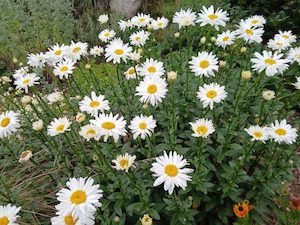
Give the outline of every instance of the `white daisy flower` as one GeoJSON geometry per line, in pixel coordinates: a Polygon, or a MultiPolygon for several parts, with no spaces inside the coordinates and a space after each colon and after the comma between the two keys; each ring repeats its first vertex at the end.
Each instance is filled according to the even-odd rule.
{"type": "Polygon", "coordinates": [[[20,215],[17,215],[21,209],[21,207],[11,206],[13,205],[10,204],[6,205],[0,205],[0,224],[3,225],[18,225],[20,224],[16,223],[19,216],[20,215]]]}
{"type": "Polygon", "coordinates": [[[227,93],[224,86],[220,86],[220,85],[216,83],[213,83],[209,84],[203,84],[205,85],[201,87],[200,85],[199,90],[197,93],[197,96],[200,100],[201,101],[204,108],[205,108],[209,106],[212,111],[213,107],[213,104],[216,103],[220,103],[227,97],[227,93]]]}
{"type": "Polygon", "coordinates": [[[275,123],[271,124],[269,130],[270,137],[276,142],[280,144],[281,143],[291,144],[295,142],[298,135],[297,134],[297,130],[287,123],[287,122],[285,119],[281,121],[276,120],[275,123]]]}
{"type": "Polygon", "coordinates": [[[262,141],[264,144],[269,138],[268,128],[266,127],[261,127],[257,125],[253,126],[248,127],[250,128],[243,129],[252,137],[251,141],[262,141]]]}
{"type": "Polygon", "coordinates": [[[160,77],[165,74],[165,69],[163,63],[163,62],[158,61],[152,58],[148,59],[146,59],[146,61],[141,65],[140,70],[140,75],[143,76],[148,76],[153,77],[155,76],[160,77]]]}
{"type": "Polygon", "coordinates": [[[139,85],[136,88],[136,92],[138,92],[134,95],[141,96],[139,100],[142,102],[146,103],[150,102],[151,105],[154,106],[158,104],[160,102],[162,102],[162,99],[165,98],[167,91],[167,85],[166,80],[159,77],[152,77],[146,76],[143,81],[141,81],[139,85]]]}
{"type": "Polygon", "coordinates": [[[57,199],[60,203],[56,207],[59,215],[66,215],[71,214],[72,217],[76,219],[77,218],[86,217],[87,215],[91,215],[95,213],[96,209],[102,205],[99,200],[103,197],[103,192],[100,188],[100,185],[94,185],[94,179],[90,178],[70,178],[66,184],[67,188],[62,188],[57,194],[57,199]]]}
{"type": "Polygon", "coordinates": [[[270,39],[267,44],[268,48],[269,48],[275,51],[276,49],[278,52],[282,52],[280,51],[285,50],[289,48],[290,46],[290,44],[286,39],[279,36],[275,36],[277,37],[274,37],[274,39],[270,39]]]}
{"type": "Polygon", "coordinates": [[[41,78],[34,73],[30,73],[23,76],[18,77],[14,82],[14,85],[16,85],[16,88],[17,90],[24,89],[27,94],[28,92],[28,88],[40,83],[37,81],[41,78]]]}
{"type": "Polygon", "coordinates": [[[189,164],[186,159],[184,159],[182,155],[177,155],[177,153],[175,152],[169,152],[169,156],[165,151],[164,155],[156,158],[156,162],[152,163],[152,167],[150,170],[155,173],[152,176],[157,177],[153,185],[155,187],[160,185],[164,182],[164,190],[169,192],[167,193],[172,194],[175,187],[180,187],[185,190],[187,186],[187,181],[191,181],[191,176],[190,176],[186,174],[193,172],[193,169],[188,168],[184,168],[185,166],[189,164]]]}
{"type": "Polygon", "coordinates": [[[123,42],[120,38],[118,38],[113,40],[106,46],[105,53],[106,61],[108,62],[113,61],[114,65],[116,63],[120,63],[122,59],[125,63],[126,62],[129,56],[129,54],[132,50],[132,46],[131,48],[127,43],[125,45],[123,42]]]}
{"type": "Polygon", "coordinates": [[[47,134],[50,136],[55,136],[67,132],[65,131],[70,131],[70,127],[71,123],[66,117],[61,117],[63,118],[53,118],[55,119],[51,122],[50,123],[47,128],[47,134]]]}
{"type": "Polygon", "coordinates": [[[55,65],[58,62],[62,61],[67,54],[68,56],[68,47],[64,45],[61,45],[57,44],[55,45],[50,47],[46,53],[47,62],[51,65],[55,65]]]}
{"type": "Polygon", "coordinates": [[[138,74],[139,74],[139,72],[140,68],[136,66],[135,68],[133,67],[128,68],[126,72],[124,72],[125,78],[128,80],[132,79],[136,79],[138,74]]]}
{"type": "Polygon", "coordinates": [[[29,74],[29,69],[26,65],[25,67],[20,67],[19,69],[15,70],[13,74],[13,78],[16,79],[19,77],[26,75],[28,72],[29,74]]]}
{"type": "Polygon", "coordinates": [[[276,74],[282,74],[289,67],[288,63],[291,61],[287,59],[283,59],[283,54],[278,54],[277,52],[273,53],[270,51],[263,51],[262,55],[256,51],[254,55],[255,57],[256,58],[252,58],[251,61],[253,63],[252,68],[256,71],[261,72],[265,70],[266,75],[270,77],[275,75],[276,74]]]}
{"type": "Polygon", "coordinates": [[[124,31],[128,28],[132,28],[133,25],[131,21],[129,19],[128,21],[120,20],[118,23],[119,27],[121,31],[124,31]]]}
{"type": "Polygon", "coordinates": [[[104,114],[104,113],[97,116],[96,115],[95,119],[90,121],[93,125],[97,126],[99,129],[100,136],[104,136],[104,142],[108,142],[107,141],[109,137],[113,137],[115,143],[116,142],[117,142],[120,136],[126,136],[126,131],[125,127],[126,125],[126,121],[123,116],[119,116],[117,113],[114,117],[112,113],[108,114],[104,114]]]}
{"type": "Polygon", "coordinates": [[[94,47],[90,49],[90,55],[94,56],[94,57],[98,56],[102,56],[100,55],[103,54],[104,50],[104,48],[100,46],[94,46],[94,47]]]}
{"type": "Polygon", "coordinates": [[[34,54],[32,53],[28,54],[27,60],[29,61],[26,63],[32,67],[37,68],[41,68],[45,65],[46,61],[46,56],[45,54],[41,52],[42,53],[38,53],[34,54]]]}
{"type": "Polygon", "coordinates": [[[90,139],[96,139],[94,140],[99,141],[101,136],[100,135],[99,128],[97,126],[90,124],[86,125],[81,127],[79,132],[80,136],[81,136],[88,141],[90,141],[90,139]]]}
{"type": "Polygon", "coordinates": [[[194,72],[196,76],[200,76],[200,77],[204,76],[206,77],[213,76],[215,75],[214,71],[216,71],[217,72],[219,68],[218,62],[218,58],[211,52],[201,51],[203,52],[199,52],[197,57],[195,57],[193,56],[191,61],[189,61],[190,67],[193,73],[194,72]]]}
{"type": "Polygon", "coordinates": [[[278,34],[275,35],[276,38],[277,36],[281,37],[285,39],[291,44],[295,42],[296,42],[297,39],[296,35],[293,35],[292,31],[282,31],[280,30],[278,34]]]}
{"type": "Polygon", "coordinates": [[[46,97],[48,101],[48,104],[52,105],[51,104],[63,101],[64,97],[63,99],[63,93],[59,91],[57,91],[52,93],[51,93],[46,97]]]}
{"type": "Polygon", "coordinates": [[[0,138],[4,138],[9,136],[14,133],[17,132],[18,128],[21,126],[19,116],[20,118],[20,114],[12,111],[7,111],[0,114],[0,138]]]}
{"type": "Polygon", "coordinates": [[[176,12],[173,18],[173,23],[177,23],[179,25],[179,29],[183,28],[181,27],[194,26],[195,24],[195,22],[197,18],[196,13],[194,12],[190,9],[184,10],[182,9],[178,12],[176,12]]]}
{"type": "Polygon", "coordinates": [[[99,24],[104,24],[108,22],[109,18],[110,17],[106,14],[103,14],[99,16],[97,20],[99,22],[101,23],[99,24]]]}
{"type": "Polygon", "coordinates": [[[300,47],[294,47],[296,48],[292,48],[289,50],[287,58],[293,62],[298,62],[299,66],[300,64],[300,47]]]}
{"type": "Polygon", "coordinates": [[[81,216],[76,218],[70,213],[69,213],[65,215],[58,215],[52,218],[51,219],[51,225],[94,225],[95,223],[94,219],[95,220],[94,216],[89,214],[90,215],[81,216]]]}
{"type": "Polygon", "coordinates": [[[167,18],[163,17],[159,17],[155,20],[152,20],[152,24],[151,22],[152,25],[154,30],[157,30],[166,28],[168,26],[169,20],[167,18]]]}
{"type": "Polygon", "coordinates": [[[130,128],[132,133],[133,133],[133,138],[135,139],[139,136],[141,136],[141,139],[146,139],[147,135],[148,136],[150,137],[154,131],[154,129],[156,126],[156,121],[154,120],[152,114],[151,116],[147,116],[142,115],[138,116],[135,116],[132,120],[129,127],[130,128]]]}
{"type": "Polygon", "coordinates": [[[133,25],[138,27],[138,28],[142,27],[146,27],[151,21],[151,19],[150,15],[145,14],[141,13],[138,13],[136,17],[135,15],[131,20],[131,21],[133,25]]]}
{"type": "Polygon", "coordinates": [[[222,33],[217,35],[217,37],[216,42],[215,42],[217,46],[221,46],[224,50],[225,49],[227,45],[228,46],[234,44],[234,41],[236,37],[234,36],[236,35],[234,31],[232,32],[228,30],[222,33]]]}
{"type": "Polygon", "coordinates": [[[145,45],[145,44],[148,39],[150,35],[150,33],[146,31],[142,30],[136,32],[129,36],[131,45],[137,46],[140,47],[144,45],[145,45]]]}
{"type": "Polygon", "coordinates": [[[118,155],[116,159],[112,160],[112,164],[113,163],[116,165],[111,167],[114,168],[117,170],[125,170],[125,172],[128,172],[129,169],[132,165],[134,168],[133,164],[136,158],[136,156],[134,155],[132,156],[127,153],[123,154],[125,155],[118,155]]]}
{"type": "Polygon", "coordinates": [[[245,22],[250,24],[251,26],[256,27],[263,27],[266,23],[266,21],[264,17],[260,15],[256,15],[252,16],[246,19],[245,22]]]}
{"type": "Polygon", "coordinates": [[[99,111],[102,113],[106,110],[108,110],[110,109],[108,100],[104,100],[106,96],[102,95],[97,96],[95,92],[93,92],[95,91],[91,92],[91,97],[85,96],[82,101],[79,102],[80,108],[80,109],[82,112],[86,112],[91,115],[97,115],[99,111]]]}
{"type": "Polygon", "coordinates": [[[257,43],[261,43],[263,39],[262,40],[262,36],[264,32],[263,28],[259,27],[253,27],[250,23],[243,20],[241,20],[239,24],[238,28],[236,31],[236,35],[237,33],[238,37],[244,39],[246,42],[251,43],[255,42],[257,43]]]}
{"type": "Polygon", "coordinates": [[[199,119],[198,119],[194,122],[190,122],[191,127],[194,132],[192,135],[192,136],[197,137],[207,138],[210,134],[212,134],[215,130],[212,120],[207,119],[203,118],[199,119]]]}
{"type": "Polygon", "coordinates": [[[106,29],[102,31],[101,31],[98,36],[98,37],[101,41],[106,43],[107,42],[113,38],[114,36],[115,38],[116,32],[113,30],[106,29]]]}
{"type": "Polygon", "coordinates": [[[76,62],[69,59],[67,59],[60,62],[58,62],[54,67],[53,73],[61,79],[66,78],[68,78],[69,75],[73,74],[73,70],[75,69],[75,64],[76,62]]]}
{"type": "Polygon", "coordinates": [[[197,21],[196,22],[200,23],[200,26],[204,26],[208,24],[214,27],[215,27],[216,30],[219,30],[219,26],[223,26],[224,27],[229,20],[228,13],[218,8],[215,12],[213,4],[208,8],[207,8],[204,6],[202,6],[202,9],[199,15],[199,17],[197,21]]]}
{"type": "Polygon", "coordinates": [[[296,77],[297,81],[294,83],[292,84],[294,85],[296,89],[300,90],[300,77],[296,77]]]}
{"type": "Polygon", "coordinates": [[[77,42],[71,41],[71,45],[69,47],[69,52],[68,56],[74,61],[78,60],[82,57],[80,56],[86,56],[88,53],[88,44],[86,43],[81,42],[77,42]]]}

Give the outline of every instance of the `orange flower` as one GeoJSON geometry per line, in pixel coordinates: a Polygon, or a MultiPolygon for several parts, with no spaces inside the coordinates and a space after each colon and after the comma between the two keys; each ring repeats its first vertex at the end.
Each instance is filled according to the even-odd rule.
{"type": "Polygon", "coordinates": [[[292,196],[290,202],[290,206],[291,208],[296,210],[300,210],[300,198],[292,196]]]}
{"type": "Polygon", "coordinates": [[[254,208],[253,205],[249,205],[249,201],[246,200],[241,203],[235,204],[233,208],[233,210],[235,214],[238,218],[243,218],[247,216],[249,214],[250,210],[252,210],[254,208]]]}

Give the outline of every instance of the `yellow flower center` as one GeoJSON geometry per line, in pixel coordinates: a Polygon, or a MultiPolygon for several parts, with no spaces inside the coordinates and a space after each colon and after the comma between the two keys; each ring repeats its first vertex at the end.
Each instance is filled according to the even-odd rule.
{"type": "Polygon", "coordinates": [[[137,41],[141,41],[141,37],[136,37],[135,40],[137,41]]]}
{"type": "Polygon", "coordinates": [[[229,40],[229,38],[230,37],[227,36],[223,37],[222,41],[223,39],[223,42],[225,42],[229,40]]]}
{"type": "Polygon", "coordinates": [[[151,66],[147,69],[149,73],[155,73],[157,71],[156,67],[152,66],[151,66]]]}
{"type": "Polygon", "coordinates": [[[145,22],[146,19],[144,18],[140,18],[139,21],[140,22],[142,23],[145,22]]]}
{"type": "Polygon", "coordinates": [[[280,128],[276,130],[275,129],[275,133],[281,136],[286,135],[287,132],[285,132],[287,131],[281,128],[280,128]]]}
{"type": "Polygon", "coordinates": [[[254,133],[253,131],[253,135],[257,138],[262,138],[263,137],[263,133],[259,131],[255,131],[254,133]]]}
{"type": "Polygon", "coordinates": [[[191,22],[189,19],[185,19],[183,23],[185,27],[186,26],[188,26],[192,23],[191,22]]]}
{"type": "Polygon", "coordinates": [[[209,19],[214,20],[218,18],[219,17],[215,14],[212,14],[208,15],[208,17],[209,19]]]}
{"type": "Polygon", "coordinates": [[[73,53],[80,53],[78,52],[82,49],[79,47],[80,46],[76,47],[73,49],[73,53]]]}
{"type": "Polygon", "coordinates": [[[296,54],[295,57],[300,59],[300,54],[296,54]]]}
{"type": "Polygon", "coordinates": [[[270,58],[263,60],[266,61],[264,62],[270,65],[272,65],[276,64],[276,61],[274,59],[270,58]]]}
{"type": "Polygon", "coordinates": [[[283,47],[283,43],[280,42],[277,42],[274,44],[281,47],[282,45],[283,47]]]}
{"type": "Polygon", "coordinates": [[[9,221],[8,217],[4,216],[5,217],[1,217],[0,220],[0,225],[8,225],[10,221],[9,221]]]}
{"type": "Polygon", "coordinates": [[[67,66],[63,66],[60,68],[60,72],[65,72],[69,69],[68,68],[67,66]]]}
{"type": "Polygon", "coordinates": [[[62,50],[57,50],[53,53],[58,56],[62,54],[62,50]]]}
{"type": "Polygon", "coordinates": [[[289,37],[289,35],[282,35],[283,38],[288,39],[289,37]]]}
{"type": "Polygon", "coordinates": [[[160,27],[161,27],[165,24],[162,22],[158,22],[157,26],[160,27]]]}
{"type": "Polygon", "coordinates": [[[63,132],[65,127],[65,126],[66,125],[62,124],[58,126],[57,125],[56,130],[58,132],[63,132]]]}
{"type": "Polygon", "coordinates": [[[127,168],[129,164],[129,163],[127,159],[122,159],[122,161],[121,159],[119,163],[121,168],[127,168]]]}
{"type": "Polygon", "coordinates": [[[71,196],[71,203],[78,205],[83,203],[87,200],[87,196],[85,192],[82,190],[78,190],[74,192],[71,196]]]}
{"type": "Polygon", "coordinates": [[[93,129],[91,129],[87,131],[87,134],[90,135],[95,135],[96,133],[97,132],[93,129]]]}
{"type": "Polygon", "coordinates": [[[135,71],[132,67],[130,70],[129,68],[128,74],[131,75],[135,74],[135,71]]]}
{"type": "Polygon", "coordinates": [[[111,130],[115,128],[115,124],[112,122],[105,122],[102,124],[102,128],[109,130],[111,130]]]}
{"type": "Polygon", "coordinates": [[[152,94],[156,93],[157,89],[157,86],[155,85],[149,85],[147,89],[148,93],[152,94]]]}
{"type": "Polygon", "coordinates": [[[68,215],[64,217],[64,221],[66,225],[75,225],[78,219],[74,220],[74,219],[70,213],[69,215],[68,215]]]}
{"type": "Polygon", "coordinates": [[[24,151],[23,151],[20,156],[21,159],[26,158],[30,153],[30,151],[28,150],[24,151]]]}
{"type": "Polygon", "coordinates": [[[245,32],[247,35],[252,36],[254,34],[252,29],[246,29],[245,32]]]}
{"type": "Polygon", "coordinates": [[[99,106],[101,104],[97,101],[91,101],[89,105],[90,107],[94,108],[99,106]]]}
{"type": "Polygon", "coordinates": [[[24,79],[22,83],[25,85],[29,84],[31,80],[32,79],[25,79],[25,81],[24,79]]]}
{"type": "Polygon", "coordinates": [[[208,131],[208,128],[207,127],[202,125],[203,126],[198,126],[196,130],[197,130],[197,133],[201,135],[205,135],[208,131]]]}
{"type": "Polygon", "coordinates": [[[145,129],[147,128],[147,124],[144,122],[143,122],[139,124],[139,128],[144,130],[145,129]]]}
{"type": "Polygon", "coordinates": [[[173,177],[177,175],[178,174],[178,170],[177,166],[173,165],[174,164],[170,164],[165,167],[165,172],[168,176],[173,177]]]}
{"type": "Polygon", "coordinates": [[[250,22],[255,25],[256,24],[260,21],[256,19],[254,19],[250,22]]]}
{"type": "Polygon", "coordinates": [[[199,63],[199,67],[201,67],[203,69],[207,68],[210,64],[207,60],[204,60],[199,63]]]}
{"type": "Polygon", "coordinates": [[[212,99],[216,97],[217,96],[217,92],[214,90],[209,90],[206,95],[207,95],[208,98],[212,99]]]}
{"type": "Polygon", "coordinates": [[[10,123],[10,118],[6,117],[7,118],[2,119],[1,123],[1,127],[7,127],[10,123]]]}
{"type": "Polygon", "coordinates": [[[116,55],[120,55],[124,54],[124,51],[121,49],[117,49],[114,51],[116,55]]]}
{"type": "Polygon", "coordinates": [[[105,38],[106,37],[109,37],[110,35],[110,33],[108,32],[106,33],[104,33],[105,38]]]}

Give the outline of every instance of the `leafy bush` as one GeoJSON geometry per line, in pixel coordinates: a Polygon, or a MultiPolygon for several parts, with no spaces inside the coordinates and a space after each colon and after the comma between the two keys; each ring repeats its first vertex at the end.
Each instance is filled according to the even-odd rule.
{"type": "Polygon", "coordinates": [[[1,31],[0,44],[0,59],[5,61],[7,65],[11,64],[13,57],[17,57],[22,61],[27,54],[27,52],[36,52],[44,50],[50,45],[58,42],[61,43],[68,43],[73,37],[74,27],[75,21],[72,14],[73,7],[69,1],[61,0],[45,0],[41,1],[35,0],[24,0],[20,1],[0,1],[0,5],[3,11],[0,16],[1,31]]]}

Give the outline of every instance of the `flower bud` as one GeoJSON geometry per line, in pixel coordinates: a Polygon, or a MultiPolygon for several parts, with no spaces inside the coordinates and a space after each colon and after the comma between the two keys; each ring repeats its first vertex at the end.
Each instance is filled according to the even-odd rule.
{"type": "Polygon", "coordinates": [[[240,50],[241,53],[245,53],[247,51],[247,47],[243,46],[240,50]]]}
{"type": "Polygon", "coordinates": [[[201,37],[200,41],[203,45],[206,41],[206,37],[204,35],[203,37],[201,37]]]}
{"type": "Polygon", "coordinates": [[[273,99],[274,97],[275,99],[275,92],[271,90],[267,90],[262,92],[262,96],[264,99],[268,101],[273,99]]]}
{"type": "Polygon", "coordinates": [[[25,105],[30,103],[32,99],[30,96],[26,95],[21,98],[21,103],[25,105]]]}
{"type": "Polygon", "coordinates": [[[227,63],[226,61],[221,60],[219,63],[220,67],[224,67],[227,63]]]}
{"type": "Polygon", "coordinates": [[[167,79],[170,81],[175,81],[177,78],[177,72],[173,71],[171,71],[167,73],[167,79]]]}
{"type": "Polygon", "coordinates": [[[252,76],[252,73],[249,71],[242,71],[241,75],[243,79],[248,80],[250,80],[252,76]]]}
{"type": "Polygon", "coordinates": [[[174,33],[174,35],[176,38],[180,37],[180,33],[179,32],[175,32],[177,33],[174,33]]]}
{"type": "Polygon", "coordinates": [[[83,122],[85,120],[86,116],[82,113],[78,113],[76,116],[76,122],[79,123],[83,122]]]}
{"type": "Polygon", "coordinates": [[[141,224],[144,225],[152,225],[153,221],[152,223],[152,219],[148,214],[144,214],[143,217],[144,218],[140,218],[141,224]]]}
{"type": "Polygon", "coordinates": [[[43,128],[43,121],[42,120],[38,120],[38,121],[33,122],[32,126],[33,130],[38,131],[42,130],[43,128]]]}

